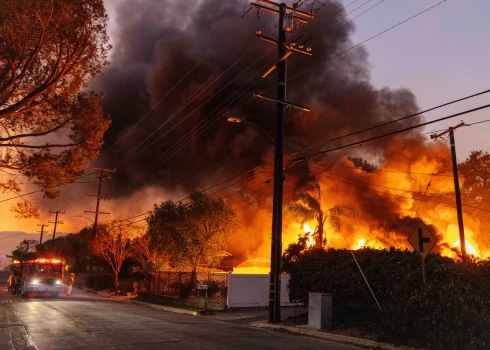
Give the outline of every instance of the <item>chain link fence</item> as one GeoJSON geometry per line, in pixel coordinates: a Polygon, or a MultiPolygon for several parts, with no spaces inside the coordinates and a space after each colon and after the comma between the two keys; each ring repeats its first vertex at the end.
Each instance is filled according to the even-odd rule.
{"type": "Polygon", "coordinates": [[[197,272],[194,274],[190,272],[159,271],[154,276],[151,285],[151,289],[150,293],[163,296],[188,300],[197,304],[205,304],[212,309],[222,309],[226,307],[226,303],[228,287],[228,273],[224,272],[197,272]],[[208,285],[206,301],[206,291],[197,289],[199,285],[208,285]]]}

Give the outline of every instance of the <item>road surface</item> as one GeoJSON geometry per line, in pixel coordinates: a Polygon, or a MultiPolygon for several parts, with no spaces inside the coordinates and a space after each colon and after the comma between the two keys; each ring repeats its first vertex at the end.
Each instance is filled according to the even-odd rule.
{"type": "Polygon", "coordinates": [[[274,332],[215,320],[208,316],[195,316],[159,310],[125,301],[115,301],[95,295],[85,294],[74,295],[70,297],[64,296],[54,299],[39,296],[31,299],[23,299],[19,296],[14,296],[4,291],[0,291],[0,349],[14,349],[19,350],[30,349],[116,349],[120,350],[131,349],[214,349],[276,349],[280,350],[311,349],[354,350],[361,348],[328,341],[300,336],[274,332]]]}

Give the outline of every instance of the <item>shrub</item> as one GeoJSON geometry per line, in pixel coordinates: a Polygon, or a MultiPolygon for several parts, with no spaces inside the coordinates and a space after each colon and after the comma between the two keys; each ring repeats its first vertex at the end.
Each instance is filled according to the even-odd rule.
{"type": "Polygon", "coordinates": [[[291,299],[308,304],[308,292],[321,292],[333,294],[333,306],[334,322],[345,323],[356,321],[380,322],[381,335],[387,340],[401,342],[433,349],[479,349],[490,348],[490,299],[487,294],[490,289],[490,261],[486,260],[465,264],[430,253],[425,262],[426,266],[427,286],[422,284],[421,259],[417,254],[404,250],[389,249],[381,250],[366,248],[353,252],[382,308],[382,314],[378,311],[373,299],[349,251],[313,249],[305,251],[288,260],[286,272],[290,273],[289,291],[291,299]]]}

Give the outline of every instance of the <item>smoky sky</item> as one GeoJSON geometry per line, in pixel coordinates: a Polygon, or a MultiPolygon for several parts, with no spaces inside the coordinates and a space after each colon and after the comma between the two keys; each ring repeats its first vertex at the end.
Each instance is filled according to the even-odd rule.
{"type": "MultiPolygon", "coordinates": [[[[260,77],[263,72],[275,63],[278,48],[255,38],[254,32],[259,28],[264,36],[277,37],[277,19],[274,15],[262,12],[259,19],[253,9],[243,18],[243,3],[230,1],[207,0],[179,2],[166,1],[164,6],[161,1],[117,1],[116,8],[117,33],[110,66],[92,86],[103,94],[103,108],[113,121],[107,134],[101,160],[105,166],[118,166],[118,178],[125,182],[127,192],[149,183],[165,186],[181,186],[188,188],[209,184],[209,179],[216,175],[216,181],[252,168],[269,157],[272,151],[271,141],[250,125],[225,122],[228,115],[244,118],[259,125],[274,138],[275,104],[251,98],[254,91],[275,97],[275,72],[267,80],[260,77]],[[166,94],[157,107],[114,146],[116,142],[166,94]],[[164,126],[139,147],[134,149],[164,122],[164,126]],[[159,157],[159,163],[148,166],[159,157]],[[132,176],[137,172],[141,172],[139,177],[132,176]],[[191,73],[176,85],[192,69],[191,73]]],[[[348,36],[355,28],[343,18],[345,14],[339,1],[331,1],[307,24],[303,24],[287,38],[312,47],[313,57],[295,54],[288,60],[287,101],[310,107],[313,112],[307,113],[287,109],[285,121],[285,152],[292,152],[323,143],[335,137],[407,115],[418,109],[412,92],[405,90],[375,89],[369,82],[368,54],[361,46],[335,58],[330,58],[353,45],[348,36]]],[[[374,155],[383,151],[375,147],[370,150],[374,155]]],[[[301,8],[308,12],[312,5],[307,3],[301,8]]],[[[368,137],[369,132],[358,137],[368,137]]]]}
{"type": "MultiPolygon", "coordinates": [[[[143,187],[149,185],[186,191],[196,187],[207,188],[252,169],[272,159],[276,104],[252,98],[254,92],[276,97],[276,71],[264,80],[260,76],[277,61],[277,47],[254,37],[256,30],[273,39],[277,38],[277,17],[263,11],[258,19],[255,9],[242,16],[247,7],[240,1],[205,0],[195,1],[116,1],[115,21],[117,28],[110,64],[91,86],[104,95],[102,102],[104,110],[112,120],[98,165],[109,167],[117,166],[117,176],[113,179],[114,196],[129,196],[143,187]],[[230,123],[225,120],[230,116],[243,118],[260,126],[230,123]]],[[[352,22],[347,21],[340,1],[328,1],[307,24],[302,24],[286,39],[312,48],[312,57],[295,53],[287,60],[287,101],[312,108],[310,113],[286,109],[284,150],[290,156],[302,155],[356,141],[420,122],[422,117],[411,118],[399,123],[329,143],[329,140],[417,112],[418,108],[414,95],[407,89],[375,88],[370,81],[370,68],[367,51],[361,46],[348,51],[354,44],[349,37],[355,28],[352,22]]],[[[258,208],[270,210],[271,185],[260,186],[271,178],[272,164],[236,179],[246,191],[240,197],[241,205],[245,204],[250,213],[258,208]],[[247,182],[246,177],[254,173],[262,173],[247,182]]],[[[313,189],[316,176],[306,164],[298,164],[287,174],[284,201],[295,199],[300,192],[313,189]]],[[[387,142],[377,142],[368,148],[341,153],[329,153],[315,160],[327,166],[347,154],[383,163],[387,150],[387,142]]],[[[374,208],[367,198],[364,205],[374,217],[379,210],[393,221],[397,221],[396,214],[391,212],[393,200],[380,201],[374,208]]],[[[408,133],[398,138],[400,145],[423,142],[418,135],[408,133]]],[[[318,8],[318,2],[306,2],[301,9],[307,11],[318,8]]]]}

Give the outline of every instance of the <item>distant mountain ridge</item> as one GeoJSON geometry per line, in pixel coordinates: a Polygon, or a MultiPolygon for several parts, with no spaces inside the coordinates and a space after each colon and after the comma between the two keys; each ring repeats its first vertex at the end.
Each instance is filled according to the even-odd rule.
{"type": "MultiPolygon", "coordinates": [[[[25,239],[35,239],[39,240],[41,234],[37,233],[30,233],[23,231],[0,231],[0,271],[10,264],[10,260],[5,256],[10,254],[17,246],[21,242],[25,239]]],[[[43,241],[52,239],[52,232],[44,232],[43,241]]],[[[58,232],[55,234],[58,236],[64,236],[70,233],[58,232]]]]}

